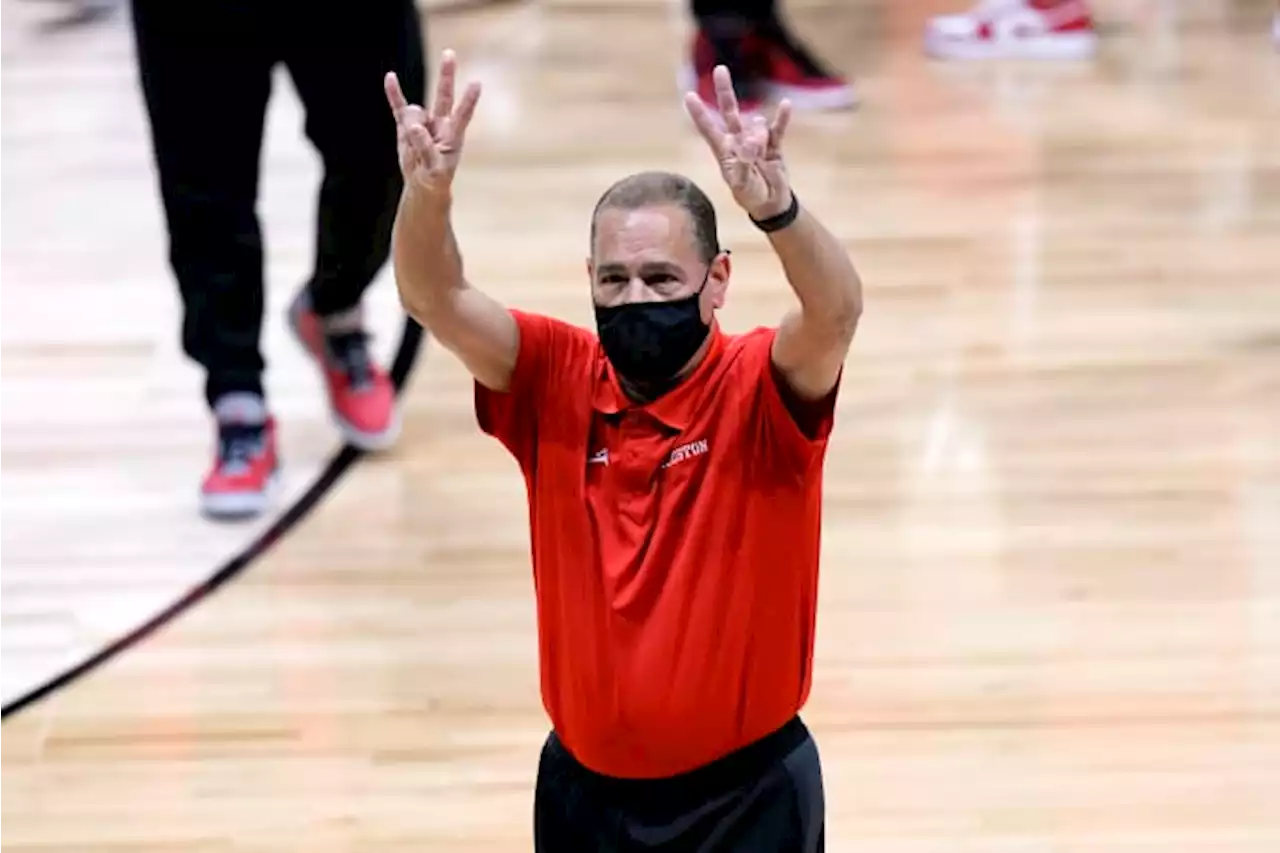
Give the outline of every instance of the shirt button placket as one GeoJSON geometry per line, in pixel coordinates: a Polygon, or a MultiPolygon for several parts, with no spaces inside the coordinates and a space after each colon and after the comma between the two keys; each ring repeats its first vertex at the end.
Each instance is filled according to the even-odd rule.
{"type": "Polygon", "coordinates": [[[628,496],[644,490],[646,486],[641,455],[641,446],[643,439],[638,418],[634,413],[628,413],[625,417],[621,434],[622,446],[620,456],[622,480],[628,496]]]}

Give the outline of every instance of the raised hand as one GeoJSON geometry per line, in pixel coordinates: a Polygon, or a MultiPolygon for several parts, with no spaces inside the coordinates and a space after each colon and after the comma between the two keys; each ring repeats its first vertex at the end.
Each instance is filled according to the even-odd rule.
{"type": "Polygon", "coordinates": [[[791,203],[791,189],[780,149],[782,139],[790,119],[791,105],[786,99],[780,103],[771,122],[759,114],[745,118],[741,115],[729,70],[724,66],[717,66],[713,72],[719,117],[694,93],[686,93],[685,104],[690,116],[717,159],[722,175],[737,202],[754,218],[763,219],[784,212],[791,203]]]}
{"type": "Polygon", "coordinates": [[[468,85],[460,101],[455,105],[456,56],[452,50],[446,50],[443,54],[438,75],[434,104],[429,112],[420,106],[408,103],[394,72],[389,72],[384,79],[384,89],[396,122],[399,159],[403,177],[408,188],[420,190],[435,198],[448,199],[453,178],[458,167],[467,128],[474,114],[481,90],[480,84],[474,82],[468,85]]]}

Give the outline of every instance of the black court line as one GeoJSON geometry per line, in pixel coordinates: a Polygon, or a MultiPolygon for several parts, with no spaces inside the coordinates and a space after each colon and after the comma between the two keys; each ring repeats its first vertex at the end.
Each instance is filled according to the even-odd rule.
{"type": "MultiPolygon", "coordinates": [[[[3,706],[0,718],[7,719],[78,680],[155,633],[240,574],[281,539],[321,501],[364,452],[347,445],[338,452],[304,494],[256,539],[205,580],[189,590],[169,606],[141,625],[117,639],[82,662],[62,672],[3,706]]],[[[402,391],[421,349],[423,330],[412,318],[406,318],[398,350],[390,371],[392,380],[398,392],[402,391]]]]}

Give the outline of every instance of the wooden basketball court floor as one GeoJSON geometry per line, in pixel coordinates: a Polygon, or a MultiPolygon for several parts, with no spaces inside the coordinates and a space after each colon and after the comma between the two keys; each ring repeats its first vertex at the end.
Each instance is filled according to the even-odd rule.
{"type": "MultiPolygon", "coordinates": [[[[855,113],[797,119],[788,152],[799,193],[848,243],[867,281],[867,312],[849,364],[827,467],[823,573],[815,684],[806,712],[825,762],[831,849],[854,851],[1280,851],[1280,56],[1268,40],[1268,2],[1099,2],[1106,42],[1098,59],[1083,64],[947,66],[919,56],[919,25],[946,3],[784,1],[799,31],[858,80],[865,103],[855,113]]],[[[429,343],[408,385],[405,438],[391,455],[359,461],[311,515],[233,581],[136,646],[4,720],[3,835],[5,851],[528,850],[533,772],[547,722],[540,708],[523,488],[514,464],[474,427],[469,382],[456,361],[429,343]]],[[[174,602],[268,525],[214,526],[195,517],[194,492],[211,444],[195,373],[177,351],[176,310],[124,19],[89,30],[39,36],[37,5],[3,4],[3,687],[8,704],[174,602]]],[[[734,329],[777,321],[790,297],[763,240],[734,213],[700,142],[683,120],[673,77],[687,22],[665,2],[556,2],[443,15],[427,24],[430,49],[457,48],[464,73],[487,83],[458,191],[457,222],[471,277],[508,303],[590,324],[583,260],[589,205],[620,174],[652,166],[688,171],[714,194],[737,265],[724,323],[734,329]]],[[[293,500],[337,450],[314,375],[284,335],[280,310],[308,267],[317,163],[300,134],[301,112],[283,75],[270,114],[261,206],[270,245],[269,381],[293,500]]],[[[389,276],[371,297],[382,351],[395,347],[399,321],[389,276]]]]}

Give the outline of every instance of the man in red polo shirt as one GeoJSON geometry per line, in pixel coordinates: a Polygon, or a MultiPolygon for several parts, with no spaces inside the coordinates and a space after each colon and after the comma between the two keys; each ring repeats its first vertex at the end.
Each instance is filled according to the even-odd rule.
{"type": "Polygon", "coordinates": [[[588,269],[598,333],[499,305],[467,282],[450,222],[453,176],[480,90],[473,83],[454,106],[455,59],[446,51],[432,111],[406,103],[393,74],[387,77],[387,95],[396,117],[405,187],[396,223],[393,256],[403,305],[472,371],[478,424],[505,445],[521,468],[528,490],[543,699],[553,727],[541,754],[535,798],[534,842],[537,850],[817,851],[823,847],[824,808],[818,752],[798,714],[810,687],[818,573],[822,468],[838,381],[861,309],[860,282],[841,244],[795,200],[779,153],[791,108],[783,101],[772,122],[740,115],[727,68],[715,70],[718,116],[691,92],[685,101],[738,203],[770,240],[800,305],[777,326],[729,336],[714,319],[726,296],[732,267],[716,236],[716,213],[704,193],[683,176],[653,171],[624,178],[605,192],[594,211],[588,269]]]}

